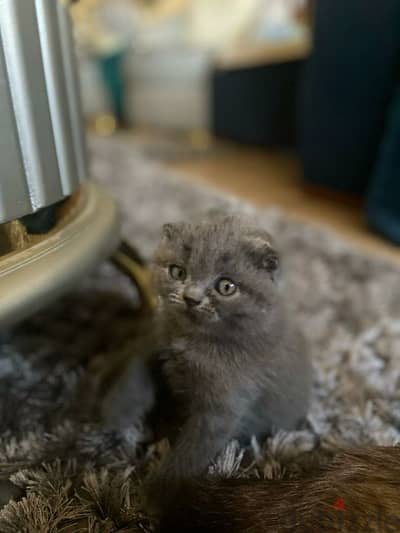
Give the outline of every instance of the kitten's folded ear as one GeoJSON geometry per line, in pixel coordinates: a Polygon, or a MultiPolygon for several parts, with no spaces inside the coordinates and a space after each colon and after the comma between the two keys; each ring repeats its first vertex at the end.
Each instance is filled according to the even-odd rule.
{"type": "Polygon", "coordinates": [[[182,223],[168,223],[163,225],[162,230],[162,236],[167,239],[169,240],[173,240],[175,239],[182,234],[183,229],[185,224],[181,222],[182,223]]]}
{"type": "Polygon", "coordinates": [[[263,269],[270,275],[271,279],[275,281],[280,271],[280,257],[274,245],[272,237],[270,236],[268,232],[260,230],[254,230],[248,234],[245,240],[246,249],[249,256],[257,268],[263,269]]]}

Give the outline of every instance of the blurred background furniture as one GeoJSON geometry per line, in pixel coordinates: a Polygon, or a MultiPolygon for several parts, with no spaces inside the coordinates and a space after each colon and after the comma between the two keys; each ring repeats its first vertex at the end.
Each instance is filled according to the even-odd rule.
{"type": "MultiPolygon", "coordinates": [[[[301,165],[304,184],[316,194],[322,189],[343,192],[340,198],[329,192],[337,201],[339,211],[341,203],[365,204],[364,217],[371,227],[398,244],[399,195],[396,177],[398,166],[396,145],[399,134],[397,118],[400,57],[400,4],[395,0],[383,0],[379,4],[357,0],[344,3],[327,0],[148,0],[79,0],[74,8],[87,120],[99,134],[112,134],[120,124],[136,133],[149,129],[170,139],[180,135],[188,139],[202,139],[203,146],[216,146],[212,138],[227,139],[243,145],[257,145],[273,158],[275,150],[284,150],[290,159],[294,153],[301,165]],[[102,66],[115,53],[120,54],[114,82],[102,83],[102,66]],[[118,100],[108,97],[113,83],[123,96],[118,100]]],[[[300,181],[293,178],[293,187],[301,187],[300,181]]]]}
{"type": "Polygon", "coordinates": [[[127,84],[126,111],[128,122],[138,127],[143,126],[157,128],[170,129],[174,131],[185,131],[210,128],[210,92],[208,87],[211,67],[209,54],[203,50],[188,46],[186,47],[169,47],[153,50],[144,50],[133,53],[126,63],[130,73],[127,84]]]}
{"type": "Polygon", "coordinates": [[[296,119],[298,87],[300,72],[304,64],[304,58],[297,59],[277,60],[273,57],[266,61],[262,60],[260,64],[252,64],[248,67],[233,66],[224,65],[215,69],[213,73],[212,86],[212,124],[211,128],[214,135],[244,143],[254,144],[269,147],[292,147],[296,145],[297,139],[296,119]]]}
{"type": "Polygon", "coordinates": [[[385,129],[384,136],[368,187],[367,192],[367,215],[371,226],[396,244],[400,245],[400,148],[400,87],[398,87],[389,106],[385,123],[385,129]]]}
{"type": "Polygon", "coordinates": [[[316,4],[314,42],[313,51],[307,65],[303,87],[300,125],[301,133],[301,153],[305,179],[309,182],[365,195],[368,200],[368,217],[372,226],[400,244],[400,203],[399,166],[396,145],[400,146],[400,125],[398,115],[398,90],[400,86],[400,3],[395,0],[383,0],[379,5],[361,0],[351,0],[347,2],[333,2],[329,0],[318,0],[316,4]]]}
{"type": "MultiPolygon", "coordinates": [[[[222,0],[215,2],[208,0],[161,0],[150,2],[120,0],[116,2],[80,0],[74,8],[80,50],[84,97],[88,113],[93,114],[93,99],[89,96],[98,93],[98,84],[89,65],[103,56],[105,61],[118,49],[125,52],[124,71],[122,75],[125,92],[125,122],[133,127],[154,127],[179,131],[201,129],[242,141],[279,144],[274,138],[275,133],[282,138],[282,143],[293,142],[293,133],[298,67],[310,52],[311,34],[307,24],[293,15],[304,4],[304,0],[222,0]],[[126,26],[126,21],[130,21],[130,32],[126,26]],[[259,124],[252,127],[256,118],[259,124]],[[246,124],[254,131],[249,131],[246,124]]],[[[111,101],[100,103],[97,115],[119,112],[111,101]]]]}

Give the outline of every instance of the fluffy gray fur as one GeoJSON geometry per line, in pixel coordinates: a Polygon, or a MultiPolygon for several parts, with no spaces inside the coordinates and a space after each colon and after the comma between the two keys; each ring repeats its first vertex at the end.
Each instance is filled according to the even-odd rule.
{"type": "Polygon", "coordinates": [[[164,349],[159,361],[161,374],[171,398],[175,401],[174,414],[181,423],[180,430],[173,442],[171,452],[161,468],[161,478],[171,482],[200,475],[206,471],[208,465],[231,439],[249,439],[252,435],[263,436],[275,428],[294,429],[306,415],[309,403],[311,376],[311,368],[303,341],[286,309],[284,295],[279,282],[280,259],[270,234],[234,216],[213,216],[199,223],[165,224],[162,238],[154,259],[154,278],[159,300],[158,316],[164,349]],[[236,288],[232,295],[222,296],[216,288],[220,279],[231,280],[236,288]],[[174,279],[173,274],[180,273],[180,279],[174,279]]]}

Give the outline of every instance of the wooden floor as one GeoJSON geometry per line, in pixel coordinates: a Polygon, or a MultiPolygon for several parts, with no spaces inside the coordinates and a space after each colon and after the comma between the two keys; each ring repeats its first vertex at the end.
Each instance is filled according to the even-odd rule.
{"type": "Polygon", "coordinates": [[[231,144],[223,144],[215,150],[210,150],[200,155],[188,156],[164,163],[182,178],[205,183],[237,195],[258,206],[276,205],[285,208],[289,214],[314,223],[323,224],[336,230],[347,239],[360,246],[371,253],[393,259],[400,262],[400,249],[370,231],[365,220],[361,199],[344,194],[331,193],[324,190],[306,187],[301,178],[301,167],[298,159],[294,154],[270,152],[263,149],[244,147],[231,144]]]}

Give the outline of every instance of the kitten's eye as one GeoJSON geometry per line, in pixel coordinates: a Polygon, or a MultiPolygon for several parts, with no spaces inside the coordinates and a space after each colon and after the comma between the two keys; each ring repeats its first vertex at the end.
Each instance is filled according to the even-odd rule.
{"type": "Polygon", "coordinates": [[[184,281],[186,278],[186,272],[184,268],[177,265],[171,265],[169,268],[169,273],[171,277],[172,278],[179,281],[184,281]]]}
{"type": "Polygon", "coordinates": [[[236,284],[231,280],[226,278],[222,278],[217,281],[215,287],[218,292],[223,296],[231,296],[236,292],[237,288],[236,284]]]}

